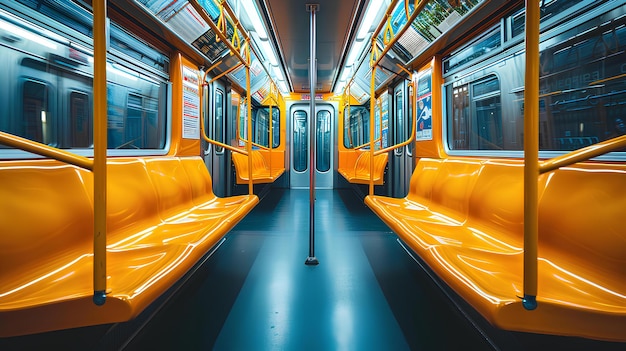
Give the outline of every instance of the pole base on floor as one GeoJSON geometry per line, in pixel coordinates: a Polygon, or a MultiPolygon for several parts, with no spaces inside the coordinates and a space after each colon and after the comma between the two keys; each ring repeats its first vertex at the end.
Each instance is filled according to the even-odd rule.
{"type": "Polygon", "coordinates": [[[313,256],[314,257],[307,257],[307,259],[305,261],[305,265],[318,265],[319,263],[318,259],[317,258],[313,256]]]}
{"type": "Polygon", "coordinates": [[[522,300],[523,307],[527,310],[531,311],[536,309],[537,307],[537,303],[536,296],[534,295],[529,295],[525,294],[522,300]]]}

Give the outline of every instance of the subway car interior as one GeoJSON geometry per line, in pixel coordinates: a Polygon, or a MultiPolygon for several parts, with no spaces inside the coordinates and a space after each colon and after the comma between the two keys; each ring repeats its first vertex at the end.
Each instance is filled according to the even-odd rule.
{"type": "Polygon", "coordinates": [[[626,3],[622,0],[65,0],[0,0],[0,100],[0,350],[128,350],[626,350],[626,227],[621,220],[626,208],[626,3]]]}

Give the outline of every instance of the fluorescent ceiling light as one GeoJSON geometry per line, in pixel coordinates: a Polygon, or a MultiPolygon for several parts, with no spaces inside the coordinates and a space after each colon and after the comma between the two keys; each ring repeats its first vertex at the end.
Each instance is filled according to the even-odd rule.
{"type": "Polygon", "coordinates": [[[340,81],[336,86],[334,93],[337,95],[343,94],[343,91],[346,83],[344,81],[340,81]]]}
{"type": "Polygon", "coordinates": [[[264,25],[259,14],[256,4],[255,0],[242,0],[241,3],[243,6],[243,12],[245,12],[252,23],[254,30],[262,41],[269,39],[264,25]]]}
{"type": "Polygon", "coordinates": [[[262,51],[263,55],[269,62],[272,66],[277,66],[278,64],[276,56],[272,47],[267,39],[263,40],[264,39],[261,39],[259,45],[260,43],[260,48],[262,51]]]}
{"type": "Polygon", "coordinates": [[[380,14],[387,10],[387,6],[383,6],[383,1],[387,4],[387,1],[383,0],[371,0],[367,8],[364,20],[360,23],[360,28],[357,35],[357,40],[362,40],[366,38],[369,33],[371,27],[376,18],[380,18],[380,14]]]}
{"type": "Polygon", "coordinates": [[[365,40],[358,40],[353,42],[352,46],[351,46],[349,54],[345,63],[347,67],[348,66],[355,65],[363,50],[364,46],[366,42],[365,40]]]}
{"type": "Polygon", "coordinates": [[[284,81],[284,77],[282,71],[278,66],[278,65],[273,66],[271,67],[274,75],[274,80],[280,81],[284,81]]]}
{"type": "Polygon", "coordinates": [[[279,88],[283,94],[287,94],[288,92],[287,86],[285,81],[283,80],[281,80],[277,82],[279,88]]]}

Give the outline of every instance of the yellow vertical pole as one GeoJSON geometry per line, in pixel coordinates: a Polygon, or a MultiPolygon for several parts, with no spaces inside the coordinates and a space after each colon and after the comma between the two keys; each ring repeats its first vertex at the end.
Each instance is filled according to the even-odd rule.
{"type": "Polygon", "coordinates": [[[94,0],[93,5],[93,34],[94,54],[93,105],[94,127],[94,165],[93,169],[94,183],[94,242],[93,275],[94,294],[93,300],[96,305],[103,305],[106,300],[106,191],[107,168],[106,164],[107,142],[107,102],[106,69],[107,36],[106,21],[106,0],[94,0]]]}
{"type": "Polygon", "coordinates": [[[537,251],[538,231],[538,187],[539,165],[538,155],[539,149],[539,132],[538,128],[539,122],[539,32],[540,8],[538,0],[526,0],[526,69],[525,73],[524,118],[524,166],[524,269],[524,287],[523,306],[528,310],[533,310],[538,306],[536,301],[538,277],[537,251]]]}
{"type": "MultiPolygon", "coordinates": [[[[370,140],[369,140],[370,164],[369,194],[374,196],[374,183],[373,179],[374,161],[374,149],[375,127],[375,109],[376,105],[375,90],[375,86],[376,64],[372,66],[371,78],[370,93],[370,140]]],[[[382,111],[380,111],[381,123],[382,125],[382,111]]],[[[373,45],[376,45],[375,41],[373,40],[373,45]]]]}
{"type": "Polygon", "coordinates": [[[250,53],[249,48],[250,42],[246,47],[246,53],[245,57],[246,61],[246,88],[247,118],[247,136],[248,142],[247,141],[248,162],[248,177],[249,175],[248,186],[249,194],[252,195],[253,194],[252,163],[252,117],[251,100],[251,96],[250,65],[250,53]]]}

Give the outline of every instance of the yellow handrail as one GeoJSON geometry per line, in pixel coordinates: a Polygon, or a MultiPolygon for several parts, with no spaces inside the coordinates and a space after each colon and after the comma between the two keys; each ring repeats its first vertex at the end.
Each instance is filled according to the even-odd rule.
{"type": "Polygon", "coordinates": [[[249,194],[252,195],[253,193],[253,178],[251,174],[253,169],[252,156],[252,119],[251,100],[250,89],[251,91],[250,68],[250,56],[249,45],[247,45],[246,48],[248,62],[245,68],[246,70],[246,87],[247,95],[246,93],[247,115],[248,116],[247,123],[248,126],[247,131],[247,138],[250,142],[249,141],[247,145],[248,159],[248,168],[250,175],[248,178],[248,186],[249,194]]]}
{"type": "Polygon", "coordinates": [[[5,145],[24,150],[29,152],[58,160],[70,164],[77,166],[90,171],[93,170],[94,163],[92,159],[78,155],[40,143],[4,132],[0,130],[0,143],[5,145]]]}
{"type": "Polygon", "coordinates": [[[107,189],[106,185],[107,179],[107,83],[106,71],[108,32],[106,27],[107,9],[107,0],[98,0],[93,2],[93,32],[94,54],[93,106],[94,126],[94,164],[93,168],[94,180],[94,248],[93,277],[94,291],[93,300],[96,305],[103,305],[106,300],[106,236],[107,232],[106,219],[107,189]]]}
{"type": "MultiPolygon", "coordinates": [[[[374,152],[374,156],[388,152],[404,146],[408,145],[413,142],[414,142],[416,131],[416,123],[412,123],[412,129],[411,134],[408,139],[398,144],[393,145],[383,149],[377,150],[374,152]]],[[[416,115],[416,109],[412,107],[412,121],[415,121],[416,115]]],[[[415,86],[413,82],[408,85],[413,86],[415,86]]],[[[374,176],[371,173],[370,176],[374,176]]],[[[415,87],[413,90],[415,91],[415,87]]]]}
{"type": "MultiPolygon", "coordinates": [[[[229,69],[214,77],[208,82],[209,84],[219,79],[225,75],[230,73],[240,67],[241,67],[242,63],[240,62],[238,63],[229,69]]],[[[205,73],[205,77],[207,73],[211,71],[209,70],[208,69],[205,73]]],[[[205,79],[202,80],[205,81],[205,79]]]]}
{"type": "Polygon", "coordinates": [[[539,166],[538,152],[539,148],[539,46],[540,11],[539,0],[526,0],[526,49],[525,53],[526,61],[525,80],[524,107],[524,247],[523,294],[522,303],[525,309],[532,310],[537,308],[538,272],[538,188],[539,166]]]}
{"type": "Polygon", "coordinates": [[[233,152],[242,153],[240,154],[248,155],[248,152],[239,148],[217,141],[208,137],[206,134],[204,127],[201,126],[203,140],[207,142],[216,146],[218,146],[233,152]]]}
{"type": "MultiPolygon", "coordinates": [[[[371,146],[369,140],[368,142],[354,147],[352,149],[358,150],[363,148],[371,146]]],[[[374,141],[374,144],[378,143],[382,141],[382,136],[378,138],[377,137],[374,141]]]]}
{"type": "MultiPolygon", "coordinates": [[[[373,34],[371,40],[371,50],[370,65],[372,69],[371,73],[370,94],[370,122],[370,152],[372,157],[369,159],[373,159],[374,153],[373,147],[374,131],[373,120],[373,112],[375,109],[375,104],[372,98],[375,94],[375,83],[376,67],[380,61],[397,41],[411,25],[417,16],[425,6],[428,1],[422,1],[416,4],[413,12],[403,27],[385,43],[382,52],[378,51],[377,44],[377,37],[379,33],[387,24],[387,20],[399,0],[392,0],[383,16],[384,20],[380,22],[373,34]]],[[[373,177],[373,161],[370,164],[370,171],[369,194],[373,195],[374,188],[373,177]]],[[[381,126],[382,124],[382,109],[381,111],[381,126]]],[[[351,80],[351,82],[354,78],[354,75],[351,80]]]]}
{"type": "Polygon", "coordinates": [[[93,160],[80,156],[33,141],[0,131],[0,143],[51,158],[92,171],[94,178],[94,214],[93,247],[94,251],[93,262],[93,302],[97,305],[103,305],[106,301],[106,221],[107,137],[107,98],[106,75],[106,0],[95,0],[93,4],[93,32],[94,54],[93,104],[94,126],[94,156],[93,160]]]}
{"type": "Polygon", "coordinates": [[[539,173],[541,174],[546,173],[565,166],[588,160],[594,157],[599,156],[612,151],[626,147],[626,135],[622,135],[614,138],[579,149],[557,157],[541,162],[539,166],[539,173]]]}
{"type": "MultiPolygon", "coordinates": [[[[235,47],[231,42],[226,36],[226,27],[223,32],[216,24],[215,25],[204,9],[197,1],[189,1],[189,2],[211,28],[216,34],[216,41],[221,41],[226,45],[230,52],[234,54],[238,58],[240,62],[247,66],[251,65],[250,64],[235,47]]],[[[249,41],[249,37],[239,22],[237,22],[235,26],[234,30],[240,30],[243,36],[244,37],[242,41],[246,47],[245,43],[249,41]]],[[[236,18],[227,3],[225,1],[220,4],[226,11],[231,18],[236,18]]]]}
{"type": "MultiPolygon", "coordinates": [[[[215,140],[208,137],[205,127],[205,121],[206,117],[205,115],[204,100],[202,97],[200,100],[200,123],[201,135],[204,141],[205,141],[216,146],[218,146],[228,150],[232,152],[243,153],[241,154],[247,155],[248,153],[244,150],[232,146],[215,140]]],[[[201,88],[205,85],[205,81],[207,74],[210,70],[207,70],[203,75],[200,84],[201,88]]],[[[240,64],[236,66],[240,66],[240,64]]]]}
{"type": "MultiPolygon", "coordinates": [[[[251,61],[249,37],[238,20],[236,23],[230,22],[234,24],[234,31],[240,30],[244,38],[243,43],[240,47],[236,47],[226,36],[227,27],[224,22],[223,29],[213,23],[212,19],[208,16],[200,4],[196,1],[189,1],[194,8],[204,19],[216,34],[216,41],[222,41],[227,47],[231,54],[234,54],[245,67],[246,77],[246,99],[248,106],[248,124],[251,129],[250,84],[250,67],[251,61]]],[[[239,150],[229,145],[212,140],[207,137],[203,128],[203,139],[208,142],[215,144],[235,152],[242,152],[239,150]]],[[[223,21],[223,10],[225,9],[231,19],[236,17],[226,2],[222,1],[220,4],[220,17],[223,21]]],[[[249,194],[253,195],[253,188],[252,177],[249,177],[249,194]]],[[[252,159],[249,157],[249,169],[252,169],[252,159]]],[[[251,153],[251,145],[248,145],[247,155],[251,153]]],[[[201,129],[205,124],[201,122],[201,129]]]]}

